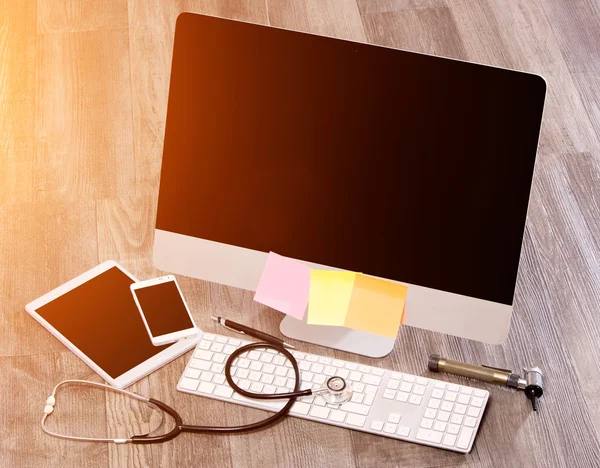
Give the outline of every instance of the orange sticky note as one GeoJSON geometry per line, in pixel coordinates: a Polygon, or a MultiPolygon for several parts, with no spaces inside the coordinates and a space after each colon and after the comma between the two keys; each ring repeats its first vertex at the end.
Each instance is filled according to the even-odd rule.
{"type": "Polygon", "coordinates": [[[354,286],[344,325],[350,328],[388,337],[395,338],[402,321],[408,286],[364,275],[358,273],[354,280],[354,286]]]}

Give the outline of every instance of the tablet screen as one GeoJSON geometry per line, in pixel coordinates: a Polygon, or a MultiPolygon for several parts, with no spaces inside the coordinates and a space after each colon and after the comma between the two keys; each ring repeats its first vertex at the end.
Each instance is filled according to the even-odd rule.
{"type": "Polygon", "coordinates": [[[169,345],[153,346],[130,291],[130,286],[134,281],[116,266],[108,270],[36,310],[36,312],[110,376],[116,378],[169,347],[169,345]]]}

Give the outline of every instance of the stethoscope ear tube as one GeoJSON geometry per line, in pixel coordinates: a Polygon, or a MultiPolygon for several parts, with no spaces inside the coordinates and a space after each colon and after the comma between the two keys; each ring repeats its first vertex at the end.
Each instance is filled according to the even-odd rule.
{"type": "Polygon", "coordinates": [[[171,440],[177,436],[182,432],[182,418],[175,410],[161,401],[149,398],[148,403],[157,407],[164,412],[172,416],[175,421],[175,427],[168,433],[155,436],[143,435],[135,435],[130,438],[131,443],[136,444],[148,444],[165,442],[171,440]]]}

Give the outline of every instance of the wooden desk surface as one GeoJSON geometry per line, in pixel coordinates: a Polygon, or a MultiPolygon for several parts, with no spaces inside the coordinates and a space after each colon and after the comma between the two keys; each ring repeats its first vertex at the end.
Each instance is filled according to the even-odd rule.
{"type": "MultiPolygon", "coordinates": [[[[4,467],[39,466],[255,466],[259,467],[434,466],[600,466],[600,323],[598,316],[600,297],[600,6],[597,0],[106,0],[0,0],[0,465],[4,467]],[[522,394],[489,385],[492,400],[472,452],[466,456],[291,418],[266,431],[240,436],[185,435],[161,446],[113,446],[64,442],[44,435],[39,426],[43,404],[53,385],[64,378],[100,379],[24,311],[24,304],[102,261],[113,257],[142,280],[160,275],[150,262],[174,26],[178,12],[193,11],[530,71],[547,77],[548,95],[510,335],[504,346],[491,346],[404,326],[392,354],[380,362],[306,345],[309,351],[425,375],[427,354],[434,352],[465,361],[518,369],[527,364],[542,366],[547,390],[535,415],[522,394]]],[[[176,385],[190,352],[131,387],[174,405],[188,421],[233,426],[263,417],[265,413],[175,392],[176,385]]],[[[182,286],[201,328],[214,331],[209,315],[219,313],[276,333],[280,314],[253,303],[251,293],[181,277],[182,286]]],[[[64,414],[76,421],[68,427],[57,413],[54,427],[87,433],[123,433],[134,418],[152,418],[147,411],[119,397],[82,391],[64,396],[64,414]],[[78,407],[74,396],[87,397],[78,407]]]]}

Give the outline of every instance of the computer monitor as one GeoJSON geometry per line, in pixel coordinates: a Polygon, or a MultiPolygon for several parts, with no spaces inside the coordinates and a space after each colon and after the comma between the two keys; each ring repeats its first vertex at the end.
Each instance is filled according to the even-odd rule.
{"type": "MultiPolygon", "coordinates": [[[[536,75],[472,63],[207,16],[186,13],[177,18],[154,243],[154,263],[160,269],[250,290],[256,289],[268,251],[324,268],[344,269],[409,284],[404,324],[492,343],[503,343],[508,333],[546,89],[545,81],[536,75]]],[[[389,351],[394,341],[341,328],[310,326],[289,317],[282,324],[284,334],[355,352],[357,340],[367,343],[358,352],[375,356],[389,351]]]]}

